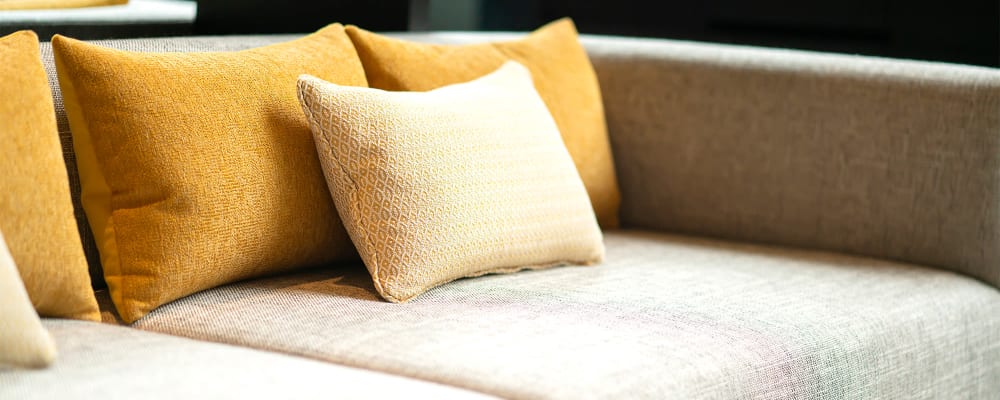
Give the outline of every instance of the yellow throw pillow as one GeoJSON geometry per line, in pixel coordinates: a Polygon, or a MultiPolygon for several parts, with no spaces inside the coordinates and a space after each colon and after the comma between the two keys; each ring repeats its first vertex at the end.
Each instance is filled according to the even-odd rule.
{"type": "Polygon", "coordinates": [[[380,293],[386,300],[404,302],[434,287],[459,278],[548,267],[561,264],[593,264],[604,258],[602,235],[581,180],[561,139],[554,121],[532,85],[529,70],[512,61],[491,74],[471,82],[443,87],[429,92],[395,92],[340,86],[307,75],[299,79],[299,96],[310,123],[330,190],[341,216],[380,293]]]}
{"type": "Polygon", "coordinates": [[[364,65],[370,87],[394,91],[426,91],[445,85],[469,81],[493,71],[507,60],[514,60],[526,66],[534,77],[535,86],[553,117],[585,185],[601,226],[605,228],[617,228],[620,198],[597,77],[585,51],[579,42],[575,27],[570,19],[562,19],[549,24],[520,40],[459,46],[416,43],[386,37],[352,26],[346,28],[364,65]]]}
{"type": "Polygon", "coordinates": [[[8,246],[19,268],[20,275],[35,308],[43,316],[99,321],[100,317],[73,211],[67,173],[58,136],[53,101],[46,73],[41,62],[37,36],[31,31],[20,31],[0,39],[0,146],[3,150],[0,160],[0,229],[6,233],[8,246]]]}
{"type": "Polygon", "coordinates": [[[346,85],[367,85],[362,66],[342,26],[335,24],[298,40],[236,52],[190,53],[143,53],[114,50],[56,35],[52,41],[59,79],[73,136],[82,188],[82,203],[96,238],[113,302],[125,322],[133,322],[156,307],[186,295],[234,281],[357,257],[329,197],[309,129],[296,98],[296,77],[304,72],[346,85]]]}
{"type": "Polygon", "coordinates": [[[0,10],[48,9],[77,8],[86,7],[117,5],[127,4],[129,0],[0,0],[0,10]]]}
{"type": "Polygon", "coordinates": [[[2,233],[0,233],[0,365],[10,365],[35,368],[49,366],[56,356],[56,349],[51,337],[42,325],[37,314],[32,306],[25,288],[22,283],[2,233]]]}

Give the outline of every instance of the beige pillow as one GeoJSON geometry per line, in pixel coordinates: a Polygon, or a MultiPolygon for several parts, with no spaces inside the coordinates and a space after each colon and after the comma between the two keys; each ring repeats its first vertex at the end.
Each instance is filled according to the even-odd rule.
{"type": "Polygon", "coordinates": [[[602,235],[583,184],[550,114],[533,86],[529,70],[515,62],[508,62],[494,72],[471,82],[447,86],[427,92],[392,92],[331,84],[310,76],[299,77],[299,96],[313,132],[323,170],[341,218],[373,278],[377,290],[386,300],[404,302],[434,287],[459,278],[548,267],[561,264],[593,264],[604,258],[602,235]]]}
{"type": "Polygon", "coordinates": [[[42,325],[31,303],[2,234],[0,232],[0,365],[10,365],[28,367],[43,367],[48,365],[55,359],[56,351],[52,339],[42,325]]]}

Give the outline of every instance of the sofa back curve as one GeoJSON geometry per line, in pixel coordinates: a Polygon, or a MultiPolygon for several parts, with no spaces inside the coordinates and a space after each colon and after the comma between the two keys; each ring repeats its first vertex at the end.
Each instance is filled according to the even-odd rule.
{"type": "Polygon", "coordinates": [[[941,268],[963,273],[1000,288],[1000,69],[798,51],[670,41],[615,38],[588,38],[583,40],[595,65],[601,84],[623,202],[622,225],[708,236],[851,253],[941,268]]]}
{"type": "MultiPolygon", "coordinates": [[[[844,252],[949,269],[1000,286],[1000,70],[911,61],[651,39],[585,36],[581,39],[591,57],[600,81],[622,195],[623,226],[844,252]]],[[[289,40],[296,35],[273,35],[110,40],[94,42],[109,47],[139,51],[233,51],[289,40]]],[[[80,232],[96,286],[104,286],[98,253],[79,200],[80,191],[69,129],[56,76],[49,43],[42,43],[43,62],[49,74],[80,232]]],[[[516,38],[518,33],[395,33],[391,35],[410,40],[456,44],[516,38]]]]}

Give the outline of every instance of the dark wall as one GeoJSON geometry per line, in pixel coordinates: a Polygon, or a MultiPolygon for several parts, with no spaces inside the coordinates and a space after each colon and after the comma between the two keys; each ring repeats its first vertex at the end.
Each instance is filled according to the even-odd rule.
{"type": "Polygon", "coordinates": [[[841,52],[942,61],[1000,67],[1000,0],[954,0],[950,1],[906,0],[813,0],[706,0],[702,1],[590,0],[484,0],[482,27],[489,30],[525,30],[563,16],[572,16],[581,32],[592,33],[661,37],[841,52]]]}
{"type": "Polygon", "coordinates": [[[478,21],[460,24],[490,30],[530,30],[565,15],[573,18],[582,33],[648,36],[828,51],[940,61],[1000,67],[1000,0],[809,0],[660,0],[383,0],[379,1],[349,0],[240,1],[200,0],[195,29],[196,34],[268,33],[310,32],[332,22],[352,23],[374,31],[397,31],[409,29],[412,21],[428,20],[418,14],[447,7],[458,7],[462,1],[477,2],[478,21]]]}
{"type": "Polygon", "coordinates": [[[398,31],[407,29],[409,6],[409,0],[383,0],[375,1],[353,0],[332,0],[326,1],[304,0],[279,1],[269,0],[243,0],[239,1],[223,0],[199,0],[197,17],[195,24],[195,33],[203,35],[214,34],[292,33],[300,33],[314,31],[330,23],[337,22],[354,24],[371,30],[382,31],[398,31]]]}

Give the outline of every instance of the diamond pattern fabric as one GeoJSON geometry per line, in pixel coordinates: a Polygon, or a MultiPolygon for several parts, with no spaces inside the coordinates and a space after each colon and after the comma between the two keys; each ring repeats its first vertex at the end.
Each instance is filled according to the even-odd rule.
{"type": "MultiPolygon", "coordinates": [[[[462,45],[450,45],[412,42],[375,33],[350,25],[345,28],[358,53],[371,87],[390,91],[425,91],[451,84],[466,82],[490,73],[510,59],[530,69],[538,93],[548,107],[586,188],[599,222],[604,229],[618,228],[620,197],[614,162],[606,125],[600,86],[586,51],[581,45],[574,23],[567,17],[545,25],[526,36],[517,36],[512,40],[495,41],[462,45]]],[[[489,36],[481,36],[480,41],[488,40],[489,36]]]]}
{"type": "Polygon", "coordinates": [[[554,123],[533,86],[528,69],[512,61],[491,74],[468,83],[454,85],[427,92],[395,92],[339,86],[308,76],[299,79],[300,99],[313,131],[320,159],[341,218],[373,278],[378,292],[388,301],[403,302],[434,287],[459,278],[548,267],[561,264],[593,264],[603,259],[603,239],[584,187],[554,123]]]}

